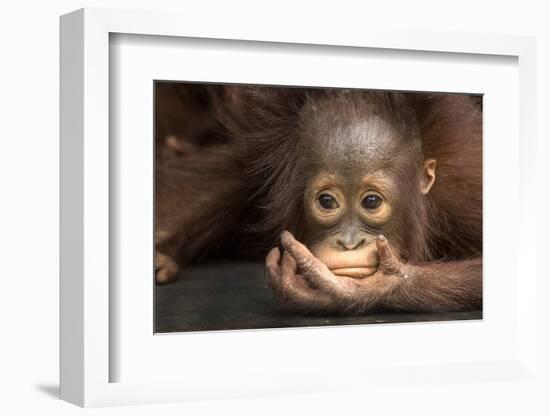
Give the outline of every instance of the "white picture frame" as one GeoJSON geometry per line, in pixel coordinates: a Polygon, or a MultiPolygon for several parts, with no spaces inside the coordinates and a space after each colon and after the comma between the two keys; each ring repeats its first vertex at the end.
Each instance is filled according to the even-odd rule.
{"type": "MultiPolygon", "coordinates": [[[[81,406],[98,406],[176,401],[221,397],[244,397],[257,395],[311,393],[365,387],[371,390],[399,378],[402,383],[460,382],[480,383],[485,380],[501,380],[537,383],[536,295],[536,219],[533,199],[535,159],[535,40],[529,37],[481,34],[384,31],[376,28],[333,32],[314,25],[306,33],[298,27],[260,24],[252,21],[236,27],[223,18],[212,18],[207,26],[201,20],[175,14],[94,9],[83,9],[61,17],[61,361],[61,398],[81,406]],[[517,278],[519,267],[525,273],[521,280],[512,280],[518,285],[512,318],[520,322],[511,338],[517,344],[491,359],[473,349],[469,357],[455,363],[442,355],[436,363],[420,359],[392,367],[385,362],[378,367],[371,362],[356,368],[317,357],[309,362],[309,371],[295,363],[285,368],[278,363],[279,372],[249,373],[258,378],[237,377],[228,370],[209,369],[206,361],[182,376],[180,371],[170,377],[149,374],[144,380],[113,380],[113,369],[122,358],[120,349],[113,349],[114,328],[121,329],[111,320],[118,309],[116,291],[109,279],[113,269],[113,260],[110,256],[110,227],[114,227],[110,204],[111,174],[116,170],[110,151],[110,95],[112,87],[110,76],[110,40],[113,34],[160,36],[164,39],[187,38],[276,43],[284,50],[286,45],[330,45],[335,48],[419,51],[472,56],[507,56],[518,60],[519,111],[517,117],[519,132],[516,138],[520,150],[516,167],[510,168],[513,181],[519,185],[512,192],[519,197],[516,209],[521,219],[519,238],[511,256],[518,261],[512,277],[517,278]]],[[[285,338],[287,342],[317,342],[344,334],[328,327],[322,332],[291,330],[271,331],[266,337],[285,338]]],[[[241,344],[245,335],[251,343],[267,334],[252,331],[235,337],[227,333],[219,333],[203,342],[241,344]]],[[[152,330],[149,337],[167,351],[177,342],[176,337],[153,337],[152,330]]],[[[362,326],[346,330],[345,340],[361,339],[362,326]]],[[[449,336],[462,330],[451,323],[447,329],[449,336]]],[[[383,349],[388,347],[383,334],[378,334],[383,349]]],[[[479,328],[464,327],[466,331],[484,331],[479,328]]],[[[412,327],[402,326],[400,330],[410,332],[412,327]]],[[[186,341],[190,348],[194,341],[188,337],[186,341]]],[[[200,356],[193,359],[201,364],[200,356]]]]}

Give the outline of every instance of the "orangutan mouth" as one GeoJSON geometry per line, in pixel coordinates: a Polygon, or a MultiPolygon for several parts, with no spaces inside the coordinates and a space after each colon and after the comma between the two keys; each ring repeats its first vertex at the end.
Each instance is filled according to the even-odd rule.
{"type": "Polygon", "coordinates": [[[362,279],[370,276],[374,274],[377,269],[377,265],[373,266],[359,267],[354,267],[334,268],[330,271],[335,275],[348,277],[356,279],[362,279]]]}

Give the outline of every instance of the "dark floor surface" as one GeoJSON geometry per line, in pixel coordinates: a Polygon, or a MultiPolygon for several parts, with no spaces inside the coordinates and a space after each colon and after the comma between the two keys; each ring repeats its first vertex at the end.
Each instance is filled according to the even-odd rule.
{"type": "Polygon", "coordinates": [[[435,321],[482,319],[482,311],[450,313],[408,313],[376,314],[354,317],[300,316],[280,310],[270,290],[266,287],[263,263],[230,262],[196,266],[185,270],[175,283],[155,287],[155,332],[171,332],[248,329],[360,324],[435,321]]]}

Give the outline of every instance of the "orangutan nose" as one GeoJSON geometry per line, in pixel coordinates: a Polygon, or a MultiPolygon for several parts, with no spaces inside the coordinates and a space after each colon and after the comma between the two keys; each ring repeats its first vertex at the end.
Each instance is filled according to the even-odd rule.
{"type": "Polygon", "coordinates": [[[367,240],[363,237],[353,238],[348,237],[346,238],[339,238],[337,241],[338,245],[345,250],[354,250],[362,246],[366,241],[367,240]]]}

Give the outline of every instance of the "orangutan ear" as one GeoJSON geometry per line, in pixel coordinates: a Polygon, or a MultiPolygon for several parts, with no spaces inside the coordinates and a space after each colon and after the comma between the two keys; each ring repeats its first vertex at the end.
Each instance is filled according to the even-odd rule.
{"type": "Polygon", "coordinates": [[[425,159],[423,166],[423,171],[420,178],[420,189],[422,194],[426,195],[430,191],[432,187],[435,182],[436,176],[436,159],[425,159]]]}

